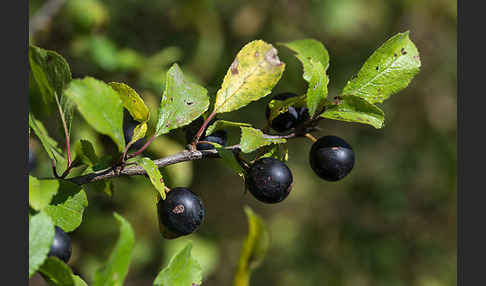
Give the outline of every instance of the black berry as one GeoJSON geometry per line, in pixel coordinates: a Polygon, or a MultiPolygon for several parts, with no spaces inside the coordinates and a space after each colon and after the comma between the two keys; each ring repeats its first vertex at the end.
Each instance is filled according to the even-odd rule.
{"type": "Polygon", "coordinates": [[[177,187],[178,188],[173,188],[168,192],[165,200],[160,200],[157,205],[157,207],[159,222],[169,231],[177,236],[189,234],[197,230],[203,221],[205,213],[204,207],[199,197],[187,188],[177,187]]]}
{"type": "Polygon", "coordinates": [[[48,256],[53,256],[58,258],[62,260],[66,263],[68,262],[71,256],[72,251],[70,238],[69,237],[62,229],[57,226],[55,226],[55,234],[48,256]]]}
{"type": "MultiPolygon", "coordinates": [[[[210,135],[203,137],[201,137],[200,141],[206,141],[216,143],[222,146],[226,146],[227,136],[226,131],[222,130],[217,130],[219,131],[216,131],[210,135]]],[[[207,150],[214,149],[214,145],[207,143],[198,143],[196,146],[197,150],[207,150]]]]}
{"type": "MultiPolygon", "coordinates": [[[[308,109],[304,107],[296,107],[290,106],[287,112],[280,114],[272,120],[270,124],[273,129],[278,132],[284,132],[289,130],[295,127],[299,124],[309,119],[308,109]]],[[[282,101],[299,95],[293,93],[282,93],[273,97],[274,100],[280,100],[282,101]]],[[[266,111],[266,117],[268,121],[270,114],[270,109],[267,104],[266,111]]]]}
{"type": "MultiPolygon", "coordinates": [[[[124,121],[124,135],[126,144],[128,144],[131,140],[133,136],[133,133],[135,128],[138,124],[138,122],[130,119],[124,121]]],[[[140,149],[144,144],[143,140],[141,139],[139,139],[131,145],[131,148],[138,149],[140,149]]]]}
{"type": "Polygon", "coordinates": [[[251,194],[260,201],[266,203],[277,203],[285,199],[289,194],[292,188],[293,177],[291,172],[287,165],[277,159],[268,157],[259,159],[253,163],[248,172],[246,179],[247,186],[251,194]]]}
{"type": "Polygon", "coordinates": [[[337,181],[348,175],[351,171],[354,165],[355,158],[354,153],[351,147],[347,142],[340,138],[335,136],[325,136],[318,139],[312,146],[309,157],[311,167],[318,176],[323,179],[329,181],[337,181]]]}

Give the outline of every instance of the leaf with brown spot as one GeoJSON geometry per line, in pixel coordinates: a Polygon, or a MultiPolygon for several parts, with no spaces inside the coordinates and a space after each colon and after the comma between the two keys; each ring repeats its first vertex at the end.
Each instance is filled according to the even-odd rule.
{"type": "Polygon", "coordinates": [[[238,109],[269,94],[280,78],[285,68],[285,64],[278,58],[277,51],[273,46],[261,40],[257,40],[249,43],[240,50],[228,71],[223,81],[221,88],[217,92],[214,112],[219,113],[230,112],[238,109]]]}
{"type": "Polygon", "coordinates": [[[413,78],[418,72],[421,65],[418,51],[416,47],[409,37],[409,31],[403,33],[399,33],[389,39],[372,54],[366,61],[358,73],[356,78],[352,78],[345,86],[342,93],[344,95],[353,95],[364,99],[371,103],[381,103],[392,95],[402,90],[407,87],[413,78]]]}

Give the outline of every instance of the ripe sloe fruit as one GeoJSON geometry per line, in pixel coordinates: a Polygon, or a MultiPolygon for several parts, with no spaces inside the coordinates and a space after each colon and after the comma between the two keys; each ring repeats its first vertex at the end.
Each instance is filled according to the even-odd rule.
{"type": "Polygon", "coordinates": [[[187,188],[177,187],[178,188],[173,188],[168,192],[165,200],[160,200],[157,205],[157,207],[159,222],[168,230],[177,236],[189,234],[197,230],[203,221],[205,213],[204,207],[200,198],[187,188]]]}
{"type": "MultiPolygon", "coordinates": [[[[289,130],[295,127],[299,124],[309,119],[308,109],[305,107],[297,107],[289,106],[288,111],[280,114],[272,120],[270,124],[273,129],[278,132],[284,132],[289,130]]],[[[273,97],[273,99],[282,101],[292,97],[299,96],[294,93],[282,93],[273,97]]],[[[267,120],[268,120],[270,116],[270,109],[268,104],[265,112],[267,120]]]]}
{"type": "Polygon", "coordinates": [[[275,158],[266,157],[259,159],[253,163],[248,171],[246,179],[247,186],[251,194],[260,201],[266,203],[277,203],[285,199],[289,194],[292,188],[293,177],[291,172],[287,165],[275,158]]]}
{"type": "Polygon", "coordinates": [[[337,181],[348,175],[351,171],[354,165],[355,158],[354,153],[350,145],[342,139],[336,136],[325,136],[318,139],[312,146],[309,157],[311,167],[316,174],[321,178],[328,181],[337,181]]]}
{"type": "Polygon", "coordinates": [[[69,237],[60,227],[56,226],[55,227],[55,234],[48,256],[54,256],[60,259],[66,263],[68,262],[71,256],[72,250],[71,245],[71,241],[69,237]]]}

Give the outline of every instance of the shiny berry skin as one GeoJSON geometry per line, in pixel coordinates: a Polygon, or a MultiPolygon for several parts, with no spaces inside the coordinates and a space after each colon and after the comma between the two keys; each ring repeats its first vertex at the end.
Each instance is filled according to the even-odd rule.
{"type": "Polygon", "coordinates": [[[325,136],[318,139],[312,146],[309,157],[311,167],[318,176],[323,179],[329,181],[339,181],[350,173],[354,165],[355,158],[354,153],[350,145],[342,139],[336,136],[325,136]]]}
{"type": "MultiPolygon", "coordinates": [[[[227,135],[226,131],[222,130],[219,130],[214,132],[210,135],[203,137],[201,137],[200,141],[206,141],[216,143],[222,146],[225,146],[227,141],[227,135]]],[[[214,145],[207,143],[198,143],[196,146],[197,150],[207,150],[214,149],[214,145]]]]}
{"type": "Polygon", "coordinates": [[[266,203],[278,203],[285,199],[289,194],[292,188],[293,177],[291,172],[287,165],[275,158],[266,157],[259,159],[253,163],[248,171],[246,182],[248,189],[253,196],[260,201],[266,203]]]}
{"type": "Polygon", "coordinates": [[[203,221],[205,213],[204,207],[200,198],[187,188],[177,187],[178,188],[173,188],[168,192],[165,200],[161,200],[157,203],[157,207],[159,222],[169,231],[177,236],[183,235],[187,235],[197,230],[203,221]]]}
{"type": "Polygon", "coordinates": [[[48,256],[52,256],[56,257],[60,259],[66,263],[68,262],[71,256],[72,251],[70,238],[69,237],[62,229],[57,226],[55,226],[55,234],[48,256]]]}
{"type": "MultiPolygon", "coordinates": [[[[289,130],[295,127],[299,124],[309,119],[308,109],[304,107],[296,107],[290,106],[287,112],[280,114],[272,120],[270,124],[273,129],[278,132],[284,132],[289,130]]],[[[282,101],[299,95],[292,93],[282,93],[273,97],[274,100],[280,100],[282,101]]],[[[267,104],[265,113],[268,120],[270,116],[270,109],[267,104]]]]}

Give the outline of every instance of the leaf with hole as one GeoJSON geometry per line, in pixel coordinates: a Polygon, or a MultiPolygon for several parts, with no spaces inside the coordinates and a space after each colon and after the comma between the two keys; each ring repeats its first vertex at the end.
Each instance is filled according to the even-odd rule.
{"type": "Polygon", "coordinates": [[[277,51],[273,46],[261,40],[257,40],[249,43],[242,48],[238,53],[226,74],[221,87],[217,92],[214,112],[219,113],[230,112],[238,109],[269,94],[281,77],[286,65],[278,58],[277,51]]]}
{"type": "Polygon", "coordinates": [[[371,103],[381,103],[392,95],[402,90],[409,85],[412,79],[418,72],[421,65],[418,51],[416,47],[409,37],[409,31],[403,33],[399,33],[389,39],[381,46],[368,58],[359,71],[346,85],[342,91],[342,95],[353,95],[364,99],[371,103]]]}
{"type": "Polygon", "coordinates": [[[167,73],[165,90],[162,97],[160,105],[158,121],[156,125],[156,137],[167,133],[171,130],[178,128],[188,124],[203,114],[209,108],[209,98],[207,95],[207,90],[203,87],[186,79],[178,65],[174,64],[167,73]]]}

